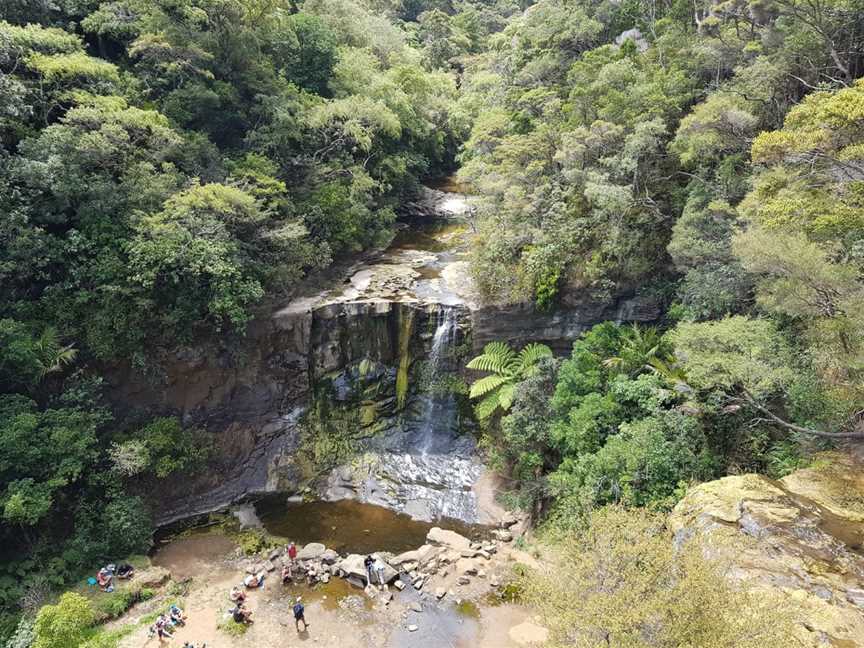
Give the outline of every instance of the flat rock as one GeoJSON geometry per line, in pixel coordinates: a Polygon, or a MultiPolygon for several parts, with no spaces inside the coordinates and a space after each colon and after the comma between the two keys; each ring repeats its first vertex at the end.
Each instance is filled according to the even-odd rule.
{"type": "Polygon", "coordinates": [[[853,454],[833,452],[820,454],[810,467],[791,474],[778,481],[754,474],[730,476],[691,488],[668,517],[676,545],[696,542],[706,555],[726,561],[730,564],[729,577],[765,591],[766,595],[777,596],[779,606],[787,599],[795,611],[795,632],[801,645],[818,645],[825,636],[831,637],[831,644],[852,648],[864,648],[864,556],[853,549],[864,539],[864,460],[853,454]]]}
{"type": "Polygon", "coordinates": [[[437,527],[433,527],[427,534],[427,543],[434,545],[438,545],[448,547],[457,551],[468,550],[471,543],[469,539],[455,532],[437,527]]]}
{"type": "MultiPolygon", "coordinates": [[[[365,555],[357,554],[351,554],[335,565],[342,571],[347,578],[352,578],[360,579],[365,583],[367,579],[367,571],[364,564],[365,555]]],[[[398,572],[392,567],[386,563],[384,573],[385,583],[392,583],[398,576],[398,572]]]]}
{"type": "Polygon", "coordinates": [[[297,558],[299,560],[314,560],[320,558],[325,553],[326,549],[325,545],[313,542],[306,545],[298,551],[297,558]]]}

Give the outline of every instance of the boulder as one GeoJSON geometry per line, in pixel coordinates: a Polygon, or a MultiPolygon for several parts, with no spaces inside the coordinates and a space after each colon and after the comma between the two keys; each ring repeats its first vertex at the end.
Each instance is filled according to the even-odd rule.
{"type": "Polygon", "coordinates": [[[408,626],[408,631],[411,632],[415,632],[419,629],[417,625],[413,624],[412,624],[408,626]]]}
{"type": "Polygon", "coordinates": [[[331,565],[336,563],[339,559],[337,552],[331,549],[327,549],[321,554],[320,558],[323,563],[327,565],[331,565]]]}
{"type": "Polygon", "coordinates": [[[499,522],[499,528],[504,529],[508,529],[513,526],[514,526],[519,522],[519,518],[511,512],[509,512],[503,516],[499,522]]]}
{"type": "Polygon", "coordinates": [[[458,560],[455,566],[456,573],[460,575],[476,575],[478,571],[477,563],[472,559],[463,558],[463,559],[458,560]]]}
{"type": "Polygon", "coordinates": [[[453,549],[457,552],[470,549],[471,540],[453,531],[442,529],[438,527],[434,527],[427,533],[427,541],[429,544],[447,547],[453,549]]]}
{"type": "Polygon", "coordinates": [[[442,548],[426,544],[415,550],[404,552],[392,558],[391,563],[398,566],[410,563],[417,563],[417,565],[424,565],[432,560],[442,552],[442,548]]]}
{"type": "Polygon", "coordinates": [[[269,560],[264,563],[264,569],[269,572],[273,572],[276,568],[275,564],[271,561],[269,560]]]}
{"type": "Polygon", "coordinates": [[[416,601],[411,603],[409,607],[413,611],[417,613],[422,613],[423,609],[422,605],[418,602],[416,601]]]}
{"type": "Polygon", "coordinates": [[[513,536],[511,532],[507,529],[497,529],[492,532],[495,538],[502,542],[510,542],[513,540],[513,536]]]}
{"type": "Polygon", "coordinates": [[[325,545],[313,542],[306,545],[298,551],[297,558],[299,560],[314,560],[320,558],[325,553],[326,549],[325,545]]]}
{"type": "Polygon", "coordinates": [[[404,590],[405,586],[405,583],[400,580],[396,580],[393,584],[396,589],[400,591],[404,590]]]}
{"type": "Polygon", "coordinates": [[[435,593],[436,599],[440,600],[444,598],[446,594],[446,590],[442,587],[438,587],[440,588],[436,588],[435,593]]]}
{"type": "MultiPolygon", "coordinates": [[[[346,578],[351,578],[360,579],[365,583],[367,579],[367,571],[364,564],[365,555],[357,554],[350,554],[336,565],[346,578]]],[[[398,572],[392,567],[385,562],[384,578],[386,583],[392,583],[398,576],[398,572]]]]}

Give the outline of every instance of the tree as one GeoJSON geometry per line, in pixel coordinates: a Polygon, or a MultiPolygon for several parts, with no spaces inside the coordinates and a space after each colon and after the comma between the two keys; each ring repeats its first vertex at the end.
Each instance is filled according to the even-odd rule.
{"type": "Polygon", "coordinates": [[[95,614],[89,601],[83,596],[74,592],[66,592],[60,598],[57,604],[42,607],[37,614],[34,628],[35,638],[32,648],[73,648],[81,643],[85,639],[86,633],[95,622],[95,614]]]}
{"type": "Polygon", "coordinates": [[[704,390],[719,390],[733,402],[750,407],[766,417],[768,421],[789,431],[829,438],[864,438],[864,433],[856,416],[849,417],[844,431],[826,431],[815,427],[797,424],[776,413],[772,407],[772,397],[786,397],[795,381],[797,373],[792,361],[792,350],[775,325],[767,319],[753,319],[741,316],[733,316],[717,322],[680,323],[670,335],[677,354],[691,384],[704,390]]]}
{"type": "Polygon", "coordinates": [[[541,360],[552,356],[551,350],[545,345],[534,343],[525,346],[517,353],[506,342],[491,342],[485,346],[481,355],[474,358],[466,365],[468,369],[483,371],[492,374],[472,382],[469,397],[479,401],[474,409],[481,420],[487,419],[498,411],[508,411],[513,403],[516,387],[519,382],[538,373],[538,364],[541,360]]]}

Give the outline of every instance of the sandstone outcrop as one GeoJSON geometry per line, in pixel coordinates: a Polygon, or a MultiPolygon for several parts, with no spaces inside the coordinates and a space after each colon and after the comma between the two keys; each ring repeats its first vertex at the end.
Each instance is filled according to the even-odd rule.
{"type": "Polygon", "coordinates": [[[778,481],[757,475],[731,476],[693,488],[674,509],[669,521],[677,543],[700,542],[706,555],[718,557],[731,566],[730,577],[754,587],[774,591],[787,599],[798,623],[797,630],[806,645],[833,645],[847,648],[864,647],[864,467],[864,461],[852,454],[835,452],[821,455],[810,468],[796,472],[778,481]]]}

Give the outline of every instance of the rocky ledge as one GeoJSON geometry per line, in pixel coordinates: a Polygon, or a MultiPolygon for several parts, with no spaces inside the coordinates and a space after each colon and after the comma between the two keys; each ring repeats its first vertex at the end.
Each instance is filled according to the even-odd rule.
{"type": "Polygon", "coordinates": [[[498,589],[507,571],[506,561],[497,555],[501,546],[513,541],[515,533],[523,533],[527,523],[526,518],[507,513],[489,534],[488,538],[476,542],[454,531],[435,527],[429,530],[425,544],[416,549],[396,555],[386,552],[372,553],[384,566],[383,575],[384,583],[369,582],[363,554],[341,556],[321,543],[313,542],[299,548],[295,561],[291,561],[284,550],[277,549],[246,559],[242,567],[249,574],[276,572],[281,565],[291,568],[294,582],[304,582],[311,586],[317,583],[327,583],[332,577],[339,577],[364,590],[367,596],[383,605],[388,605],[393,598],[391,587],[399,591],[409,587],[416,591],[426,590],[433,591],[436,599],[479,594],[491,588],[498,589]]]}
{"type": "Polygon", "coordinates": [[[798,621],[797,629],[804,646],[823,646],[864,647],[864,469],[864,460],[851,453],[834,452],[820,455],[810,468],[798,471],[778,481],[752,474],[728,477],[696,487],[676,506],[669,520],[677,543],[696,541],[703,545],[705,553],[730,565],[730,577],[752,586],[777,593],[786,600],[798,621]]]}

